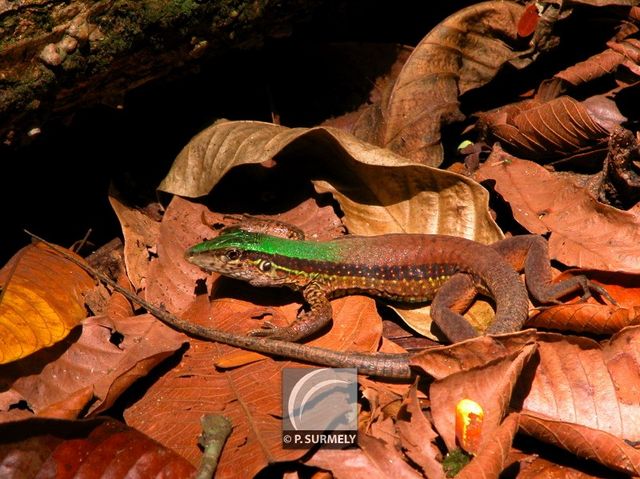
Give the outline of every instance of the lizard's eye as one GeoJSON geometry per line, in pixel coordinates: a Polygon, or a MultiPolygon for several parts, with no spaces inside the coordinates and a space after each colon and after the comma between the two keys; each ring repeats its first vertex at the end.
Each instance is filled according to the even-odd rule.
{"type": "Polygon", "coordinates": [[[262,261],[259,265],[259,269],[263,272],[267,272],[271,270],[272,266],[272,264],[268,261],[262,261]]]}
{"type": "Polygon", "coordinates": [[[237,250],[233,250],[233,249],[226,252],[225,255],[229,261],[230,259],[231,261],[236,260],[240,257],[240,252],[237,250]]]}

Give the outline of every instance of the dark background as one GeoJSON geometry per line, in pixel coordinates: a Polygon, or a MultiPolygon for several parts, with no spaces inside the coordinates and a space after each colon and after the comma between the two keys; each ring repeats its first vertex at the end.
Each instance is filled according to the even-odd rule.
{"type": "MultiPolygon", "coordinates": [[[[120,228],[107,200],[108,187],[112,182],[125,192],[146,193],[152,198],[154,189],[167,172],[176,155],[192,136],[219,118],[271,121],[273,110],[279,114],[281,123],[286,126],[312,126],[332,116],[337,116],[364,103],[375,77],[393,58],[364,58],[337,44],[344,42],[367,42],[415,45],[442,19],[473,2],[360,1],[328,1],[305,22],[293,26],[291,36],[270,40],[259,51],[233,50],[200,66],[199,72],[175,72],[171,77],[137,88],[126,95],[123,110],[99,105],[76,112],[73,117],[53,119],[44,125],[41,134],[30,144],[14,150],[0,149],[3,179],[0,194],[3,216],[0,250],[0,265],[29,241],[24,228],[66,247],[80,239],[91,229],[90,241],[96,248],[120,234],[120,228]]],[[[497,105],[506,103],[505,91],[525,91],[529,82],[533,88],[544,74],[545,65],[537,63],[533,73],[520,74],[516,83],[509,81],[471,93],[470,97],[486,102],[497,91],[497,105]]],[[[575,36],[581,48],[565,43],[564,51],[582,51],[583,58],[589,54],[584,35],[575,36]]],[[[592,33],[588,39],[603,47],[592,33]]]]}

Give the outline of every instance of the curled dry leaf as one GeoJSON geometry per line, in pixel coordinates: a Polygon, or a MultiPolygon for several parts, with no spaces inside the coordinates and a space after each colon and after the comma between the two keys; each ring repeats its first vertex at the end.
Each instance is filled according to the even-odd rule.
{"type": "Polygon", "coordinates": [[[640,441],[640,397],[637,393],[640,388],[640,327],[634,326],[623,330],[602,346],[590,339],[548,333],[538,335],[539,359],[530,389],[522,407],[529,414],[560,422],[589,428],[632,442],[640,441]]]}
{"type": "MultiPolygon", "coordinates": [[[[127,422],[197,464],[201,454],[197,446],[197,437],[200,432],[200,416],[205,413],[220,413],[230,418],[234,426],[221,457],[216,477],[252,477],[270,463],[293,460],[303,455],[305,451],[283,449],[281,437],[281,372],[284,367],[308,367],[302,364],[290,361],[279,361],[269,358],[235,369],[218,372],[213,366],[217,359],[237,349],[221,344],[192,339],[179,364],[160,378],[139,401],[125,412],[127,422]]],[[[348,296],[333,302],[334,324],[330,331],[309,343],[315,346],[338,350],[376,351],[381,337],[382,328],[373,299],[359,296],[348,296]]],[[[259,326],[256,316],[264,318],[265,309],[237,299],[223,299],[210,303],[205,295],[200,295],[182,316],[192,322],[242,334],[259,326]]],[[[295,317],[299,306],[292,304],[271,309],[273,317],[267,318],[276,325],[281,326],[283,317],[290,323],[295,317]]]]}
{"type": "Polygon", "coordinates": [[[498,360],[490,362],[490,358],[485,358],[486,364],[476,368],[462,372],[452,374],[433,383],[430,388],[431,407],[434,424],[450,452],[457,447],[455,437],[455,413],[458,402],[463,399],[470,399],[480,405],[484,411],[484,418],[482,427],[480,445],[478,450],[482,450],[486,444],[490,441],[506,415],[516,383],[520,377],[522,371],[536,349],[535,344],[524,346],[521,350],[505,356],[498,360]]]}
{"type": "Polygon", "coordinates": [[[478,114],[480,123],[496,138],[502,142],[502,146],[521,156],[533,159],[559,158],[583,153],[598,148],[602,149],[609,133],[592,119],[587,108],[572,98],[564,96],[542,103],[537,100],[529,100],[490,112],[478,114]]]}
{"type": "Polygon", "coordinates": [[[0,364],[8,363],[22,358],[64,339],[79,322],[86,317],[83,294],[93,289],[95,285],[91,277],[83,270],[62,257],[43,244],[28,246],[20,250],[0,271],[0,285],[2,289],[0,296],[0,364]]]}
{"type": "Polygon", "coordinates": [[[492,361],[506,357],[519,352],[526,346],[534,344],[536,339],[536,331],[531,329],[518,332],[493,336],[484,336],[446,346],[440,346],[427,349],[411,356],[410,364],[414,367],[420,369],[435,379],[442,379],[450,375],[483,366],[492,361]]]}
{"type": "Polygon", "coordinates": [[[444,473],[441,462],[441,453],[435,442],[437,435],[431,423],[427,418],[422,410],[417,392],[417,384],[414,384],[404,398],[396,423],[398,438],[403,449],[409,458],[420,467],[425,476],[432,479],[444,478],[444,473]]]}
{"type": "Polygon", "coordinates": [[[565,331],[584,332],[599,334],[610,334],[618,331],[627,326],[640,324],[640,306],[635,306],[631,308],[618,308],[606,305],[587,303],[575,303],[556,306],[548,309],[544,309],[537,313],[526,322],[527,326],[565,331]]]}
{"type": "Polygon", "coordinates": [[[568,180],[557,176],[535,163],[513,157],[498,149],[494,149],[488,160],[481,167],[475,176],[480,180],[494,180],[496,189],[511,206],[515,219],[530,232],[538,234],[549,234],[549,249],[550,257],[570,266],[634,273],[640,273],[640,217],[630,212],[625,212],[598,202],[586,191],[576,186],[568,180]]]}
{"type": "Polygon", "coordinates": [[[463,479],[473,479],[481,477],[498,477],[508,464],[510,448],[518,428],[519,414],[513,413],[506,417],[484,444],[475,458],[456,475],[456,478],[463,479]]]}
{"type": "Polygon", "coordinates": [[[611,469],[635,476],[640,475],[640,452],[625,441],[613,435],[596,428],[591,428],[560,420],[556,420],[534,414],[523,412],[520,418],[520,427],[522,432],[538,439],[569,451],[580,457],[599,462],[611,469]]]}
{"type": "MultiPolygon", "coordinates": [[[[529,46],[518,37],[518,22],[524,11],[524,7],[514,2],[506,1],[489,1],[473,5],[455,13],[436,26],[416,47],[405,64],[395,83],[387,104],[382,106],[382,123],[377,127],[382,129],[382,145],[410,159],[436,167],[442,162],[443,154],[439,131],[443,125],[465,119],[458,107],[458,96],[489,82],[504,64],[520,57],[529,46]]],[[[519,67],[532,61],[529,59],[523,62],[517,62],[519,67]]]]}
{"type": "Polygon", "coordinates": [[[109,201],[120,223],[124,240],[124,259],[129,279],[136,290],[144,288],[151,256],[155,253],[154,249],[160,233],[160,223],[138,209],[127,206],[114,196],[109,196],[109,201]]]}
{"type": "Polygon", "coordinates": [[[349,134],[333,128],[292,129],[259,122],[230,122],[220,121],[200,133],[189,142],[178,156],[158,189],[182,196],[195,197],[207,194],[230,168],[243,164],[259,164],[284,152],[305,158],[316,170],[322,169],[324,179],[316,182],[316,188],[322,192],[330,191],[340,204],[349,232],[357,234],[379,234],[397,232],[450,234],[488,243],[501,239],[501,233],[489,215],[486,190],[464,176],[415,164],[389,151],[358,140],[349,134]]]}
{"type": "Polygon", "coordinates": [[[111,419],[98,419],[87,421],[66,421],[50,419],[29,419],[0,425],[0,461],[4,477],[146,477],[169,477],[177,479],[194,477],[195,468],[183,458],[137,431],[111,419]]]}

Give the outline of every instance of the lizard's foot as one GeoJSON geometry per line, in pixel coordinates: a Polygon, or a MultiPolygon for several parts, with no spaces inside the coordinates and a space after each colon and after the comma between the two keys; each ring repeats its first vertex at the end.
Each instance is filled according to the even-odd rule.
{"type": "Polygon", "coordinates": [[[601,297],[606,298],[611,304],[615,305],[619,304],[611,296],[606,289],[599,285],[598,285],[591,281],[585,276],[576,276],[579,280],[580,286],[582,287],[583,293],[580,299],[580,302],[583,302],[594,295],[592,294],[595,293],[601,297]]]}

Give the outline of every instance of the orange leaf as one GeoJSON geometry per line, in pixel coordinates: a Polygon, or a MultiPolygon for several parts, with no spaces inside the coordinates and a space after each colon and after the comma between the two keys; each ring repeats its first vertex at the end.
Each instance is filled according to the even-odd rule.
{"type": "Polygon", "coordinates": [[[0,365],[17,360],[55,343],[67,336],[71,329],[87,316],[82,294],[93,288],[94,282],[86,272],[40,243],[35,246],[31,245],[20,250],[0,271],[0,284],[4,285],[0,302],[0,365]]]}

